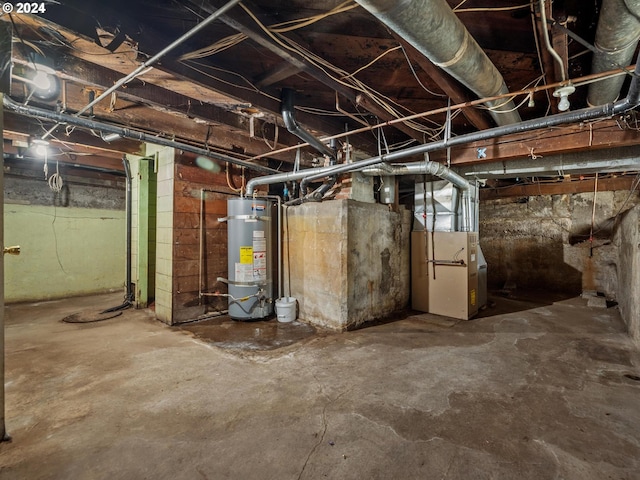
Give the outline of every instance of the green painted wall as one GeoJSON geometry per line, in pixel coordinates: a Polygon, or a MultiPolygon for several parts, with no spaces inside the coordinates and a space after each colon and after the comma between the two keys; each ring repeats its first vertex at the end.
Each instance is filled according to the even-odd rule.
{"type": "Polygon", "coordinates": [[[21,246],[20,256],[6,256],[5,261],[5,302],[33,301],[110,291],[122,290],[124,296],[126,241],[125,211],[84,208],[66,208],[36,205],[5,204],[4,221],[5,244],[21,246]]]}

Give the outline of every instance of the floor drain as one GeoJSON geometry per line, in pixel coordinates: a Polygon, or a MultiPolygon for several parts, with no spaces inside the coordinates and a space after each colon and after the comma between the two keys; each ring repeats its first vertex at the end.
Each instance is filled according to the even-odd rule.
{"type": "Polygon", "coordinates": [[[624,374],[624,378],[625,377],[632,380],[636,381],[640,381],[640,376],[632,374],[624,374]]]}

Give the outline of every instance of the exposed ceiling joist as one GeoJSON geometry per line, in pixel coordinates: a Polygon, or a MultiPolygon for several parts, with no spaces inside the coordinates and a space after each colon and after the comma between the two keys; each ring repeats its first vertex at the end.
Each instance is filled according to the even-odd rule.
{"type": "MultiPolygon", "coordinates": [[[[297,53],[286,49],[261,29],[257,28],[255,22],[242,10],[237,9],[221,16],[221,20],[228,25],[284,60],[307,74],[355,104],[358,97],[365,98],[366,102],[360,103],[372,114],[385,121],[395,118],[391,114],[375,103],[366,93],[358,92],[332,76],[324,69],[316,65],[297,53]]],[[[422,141],[423,135],[415,130],[402,124],[398,124],[394,126],[415,140],[422,141]]],[[[287,37],[299,44],[303,44],[305,42],[290,32],[287,37]]],[[[207,5],[200,5],[203,10],[208,13],[213,13],[216,9],[207,5]]],[[[258,7],[252,6],[250,10],[265,18],[265,13],[258,12],[258,7]]]]}
{"type": "Polygon", "coordinates": [[[615,119],[607,119],[592,123],[584,123],[550,128],[500,137],[487,141],[471,143],[465,146],[452,148],[451,157],[451,165],[462,165],[528,157],[532,159],[547,155],[575,151],[594,150],[613,147],[632,146],[640,144],[640,131],[633,128],[625,128],[615,119]]]}
{"type": "MultiPolygon", "coordinates": [[[[582,180],[569,180],[550,183],[538,182],[527,184],[521,184],[510,186],[502,186],[498,188],[488,188],[480,190],[480,199],[484,201],[503,198],[522,197],[545,195],[557,195],[583,193],[594,192],[595,186],[595,179],[590,178],[582,180]]],[[[598,190],[601,191],[629,190],[635,180],[635,176],[621,176],[609,178],[600,178],[598,181],[598,190]]]]}

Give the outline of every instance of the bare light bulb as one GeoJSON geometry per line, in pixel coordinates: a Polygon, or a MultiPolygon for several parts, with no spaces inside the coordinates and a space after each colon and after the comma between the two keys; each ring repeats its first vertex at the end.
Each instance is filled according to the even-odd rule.
{"type": "Polygon", "coordinates": [[[575,92],[575,87],[570,84],[557,88],[553,93],[553,96],[560,99],[558,105],[558,110],[562,112],[569,110],[570,106],[570,102],[568,98],[569,95],[575,92]]]}
{"type": "Polygon", "coordinates": [[[51,88],[52,84],[52,80],[50,74],[47,73],[41,70],[37,70],[32,80],[33,85],[38,89],[45,91],[51,88]]]}
{"type": "Polygon", "coordinates": [[[558,109],[563,112],[569,110],[570,106],[570,103],[566,94],[562,94],[564,95],[561,95],[560,100],[558,104],[558,109]]]}

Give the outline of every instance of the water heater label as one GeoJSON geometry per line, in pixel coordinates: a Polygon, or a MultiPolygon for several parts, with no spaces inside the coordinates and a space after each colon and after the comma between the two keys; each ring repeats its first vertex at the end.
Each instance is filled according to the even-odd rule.
{"type": "Polygon", "coordinates": [[[253,265],[249,264],[235,263],[235,276],[234,280],[237,282],[243,282],[248,283],[254,281],[253,274],[253,265]]]}
{"type": "Polygon", "coordinates": [[[253,247],[251,246],[241,246],[239,252],[240,264],[253,264],[253,247]]]}

